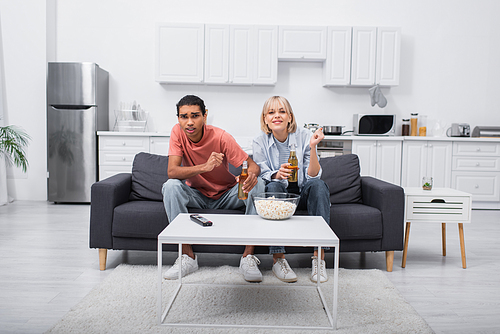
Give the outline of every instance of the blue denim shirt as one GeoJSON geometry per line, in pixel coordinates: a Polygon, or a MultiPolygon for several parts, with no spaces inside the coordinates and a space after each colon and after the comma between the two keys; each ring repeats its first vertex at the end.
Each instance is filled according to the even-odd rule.
{"type": "MultiPolygon", "coordinates": [[[[272,176],[280,169],[278,149],[274,141],[273,134],[266,134],[262,131],[253,141],[253,159],[259,166],[261,170],[260,177],[267,181],[278,182],[284,183],[285,186],[288,186],[288,181],[272,179],[272,176]]],[[[304,128],[298,127],[295,133],[289,133],[288,137],[289,145],[295,144],[299,170],[298,171],[298,185],[300,190],[306,181],[313,178],[321,178],[322,170],[321,168],[317,176],[313,177],[309,176],[307,173],[310,161],[310,148],[309,144],[312,133],[308,130],[304,128]]]]}

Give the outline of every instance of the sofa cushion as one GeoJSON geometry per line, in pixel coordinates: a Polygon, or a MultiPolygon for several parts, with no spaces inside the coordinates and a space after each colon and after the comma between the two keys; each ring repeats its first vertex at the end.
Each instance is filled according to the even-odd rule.
{"type": "Polygon", "coordinates": [[[330,211],[331,219],[330,226],[339,238],[341,240],[372,239],[381,239],[383,234],[382,214],[378,209],[362,204],[332,204],[330,211]]]}
{"type": "MultiPolygon", "coordinates": [[[[153,201],[130,201],[118,206],[114,209],[112,235],[114,237],[157,239],[158,235],[169,223],[164,207],[163,202],[153,201]]],[[[199,213],[203,214],[207,213],[228,214],[244,214],[243,210],[200,209],[188,208],[189,213],[199,213]]]]}
{"type": "Polygon", "coordinates": [[[111,232],[113,237],[142,238],[146,238],[157,239],[158,235],[168,224],[167,216],[162,202],[156,201],[130,201],[118,206],[114,209],[112,230],[111,232]]]}
{"type": "Polygon", "coordinates": [[[361,182],[359,162],[358,156],[354,154],[349,154],[332,157],[319,159],[322,167],[322,175],[321,179],[328,185],[330,192],[330,200],[332,204],[355,203],[361,203],[361,182]]]}
{"type": "Polygon", "coordinates": [[[148,200],[161,201],[163,200],[161,190],[163,183],[168,180],[167,170],[168,164],[168,156],[157,155],[143,152],[136,154],[133,162],[132,173],[132,179],[130,200],[148,200]]]}

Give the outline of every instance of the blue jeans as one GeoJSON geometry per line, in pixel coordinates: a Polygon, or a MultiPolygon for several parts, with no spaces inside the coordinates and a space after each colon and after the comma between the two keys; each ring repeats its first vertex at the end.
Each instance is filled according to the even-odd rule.
{"type": "Polygon", "coordinates": [[[167,216],[170,222],[174,220],[179,213],[188,213],[188,207],[206,209],[238,209],[246,206],[246,210],[245,214],[250,215],[256,215],[257,213],[250,195],[264,192],[265,184],[261,178],[258,178],[258,182],[250,192],[246,200],[238,200],[238,183],[233,187],[224,193],[219,199],[215,200],[207,197],[196,189],[188,186],[178,179],[170,179],[165,182],[162,187],[163,202],[167,216]]]}
{"type": "MultiPolygon", "coordinates": [[[[315,178],[317,179],[310,179],[304,183],[300,195],[300,199],[297,210],[307,210],[310,216],[322,216],[326,223],[330,225],[330,195],[329,188],[323,180],[315,178]]],[[[279,182],[268,182],[265,187],[266,192],[287,192],[285,185],[279,182]]],[[[281,253],[285,253],[285,246],[270,246],[269,249],[270,254],[281,253]]],[[[328,250],[328,247],[322,248],[324,250],[328,250]]]]}

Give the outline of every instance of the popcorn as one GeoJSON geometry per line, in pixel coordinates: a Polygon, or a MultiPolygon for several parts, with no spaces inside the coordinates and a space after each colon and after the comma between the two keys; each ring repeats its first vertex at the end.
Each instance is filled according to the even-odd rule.
{"type": "Polygon", "coordinates": [[[269,200],[275,197],[270,197],[266,200],[255,200],[254,203],[257,211],[260,216],[266,219],[279,220],[288,218],[292,216],[296,209],[296,204],[289,201],[277,200],[269,200]]]}

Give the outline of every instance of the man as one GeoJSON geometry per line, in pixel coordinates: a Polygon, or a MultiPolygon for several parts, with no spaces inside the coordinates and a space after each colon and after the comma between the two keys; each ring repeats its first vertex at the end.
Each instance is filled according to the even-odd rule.
{"type": "MultiPolygon", "coordinates": [[[[177,111],[178,123],[172,128],[169,145],[168,181],[163,184],[162,190],[164,206],[170,222],[180,213],[188,213],[187,208],[232,209],[246,207],[246,214],[257,214],[251,198],[251,194],[265,191],[265,185],[262,179],[256,178],[260,173],[260,168],[241,148],[230,134],[217,127],[206,125],[207,113],[203,100],[193,95],[187,95],[180,100],[177,105],[177,111]],[[246,200],[238,200],[238,178],[229,172],[228,163],[237,166],[242,165],[243,161],[247,161],[248,167],[248,177],[244,183],[243,190],[250,194],[246,200]],[[181,180],[186,180],[185,185],[181,180]]],[[[179,271],[184,276],[198,269],[198,262],[191,246],[183,244],[182,253],[182,268],[179,270],[180,258],[176,260],[174,264],[163,276],[167,279],[177,279],[179,271]]],[[[254,255],[254,246],[246,246],[240,262],[240,271],[247,281],[260,282],[263,276],[257,266],[260,262],[254,255]]]]}

